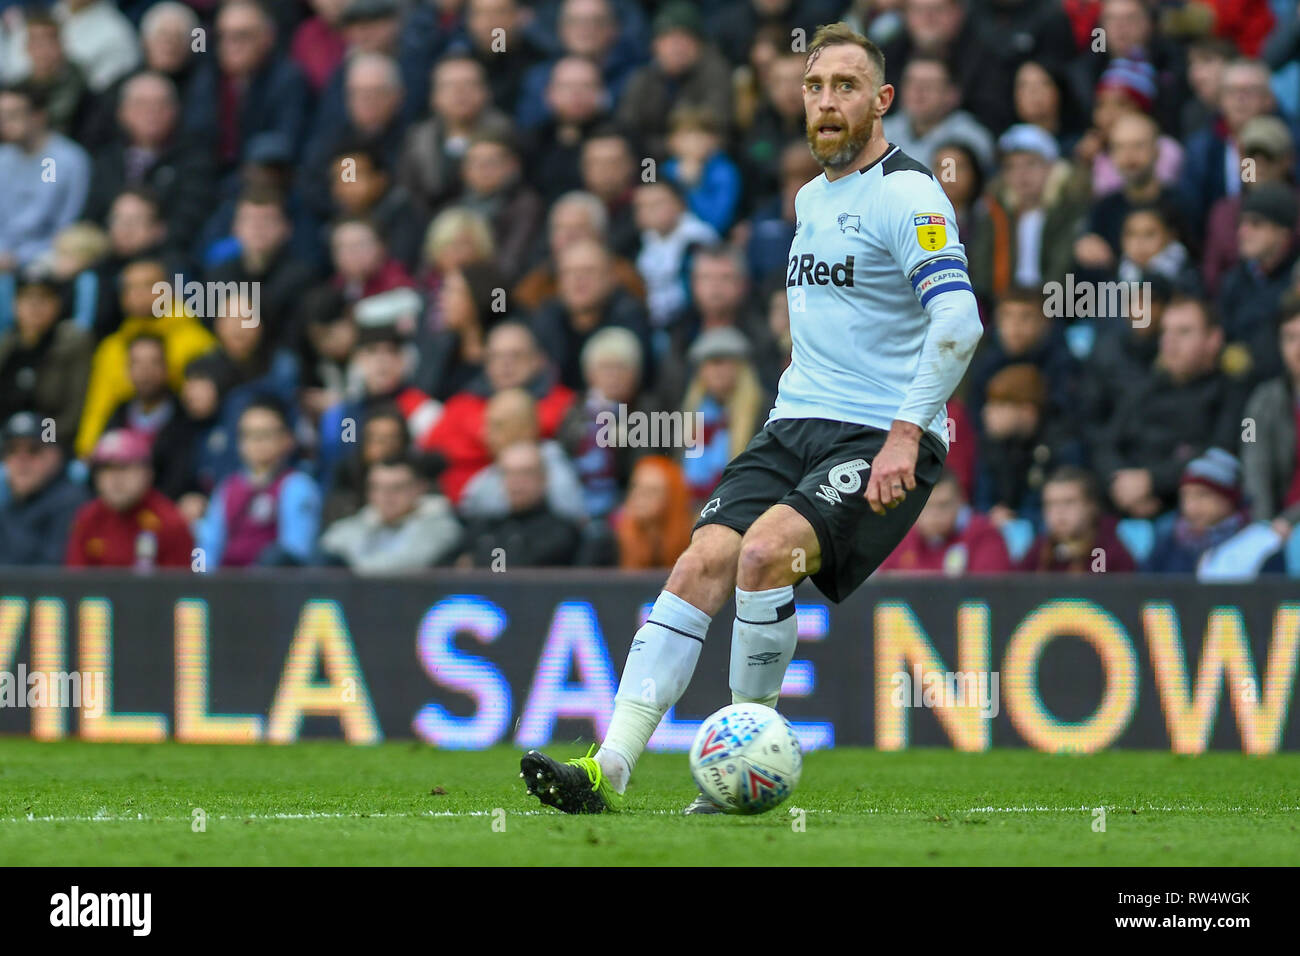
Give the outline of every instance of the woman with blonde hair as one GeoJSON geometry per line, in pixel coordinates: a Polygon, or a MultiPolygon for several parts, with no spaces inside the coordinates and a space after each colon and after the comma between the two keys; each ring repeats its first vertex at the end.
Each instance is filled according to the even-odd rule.
{"type": "Polygon", "coordinates": [[[614,519],[615,534],[619,553],[619,568],[630,569],[670,568],[689,544],[693,522],[687,489],[681,466],[668,457],[657,455],[647,455],[639,459],[633,470],[627,498],[614,519]]]}

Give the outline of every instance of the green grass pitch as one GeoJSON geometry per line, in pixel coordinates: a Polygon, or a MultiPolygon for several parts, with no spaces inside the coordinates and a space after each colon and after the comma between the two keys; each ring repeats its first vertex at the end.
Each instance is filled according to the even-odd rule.
{"type": "MultiPolygon", "coordinates": [[[[968,755],[940,749],[887,753],[842,748],[807,756],[801,786],[786,805],[758,817],[681,817],[678,812],[693,795],[685,755],[646,755],[629,790],[629,811],[615,815],[572,817],[542,808],[524,793],[515,748],[472,753],[440,751],[405,741],[364,748],[323,741],[289,746],[110,745],[0,738],[0,865],[531,865],[1298,865],[1300,858],[1300,753],[1255,759],[1227,752],[1188,757],[1146,752],[1112,752],[1090,756],[1053,756],[1017,749],[968,755]],[[1105,807],[1105,832],[1097,832],[1097,807],[1105,807]],[[199,810],[205,818],[204,832],[195,832],[199,810]]],[[[569,744],[551,749],[555,755],[577,755],[587,748],[569,744]]]]}

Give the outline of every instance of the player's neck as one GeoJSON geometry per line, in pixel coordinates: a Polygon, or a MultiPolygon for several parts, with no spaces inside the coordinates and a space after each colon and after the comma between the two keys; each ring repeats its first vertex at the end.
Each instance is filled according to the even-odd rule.
{"type": "Polygon", "coordinates": [[[857,173],[879,160],[888,150],[890,146],[877,124],[876,130],[863,149],[851,163],[838,169],[823,167],[828,182],[833,182],[850,174],[857,173]]]}

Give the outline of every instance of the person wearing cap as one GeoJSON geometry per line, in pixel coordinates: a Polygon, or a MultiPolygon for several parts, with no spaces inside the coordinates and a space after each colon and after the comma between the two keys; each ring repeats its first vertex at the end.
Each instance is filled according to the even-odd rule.
{"type": "Polygon", "coordinates": [[[59,434],[68,438],[75,435],[84,400],[93,344],[88,333],[63,317],[64,302],[59,287],[52,279],[39,275],[28,275],[19,280],[14,301],[14,325],[0,334],[0,422],[21,410],[31,410],[54,420],[59,434]]]}
{"type": "MultiPolygon", "coordinates": [[[[1155,69],[1148,62],[1121,58],[1112,60],[1097,82],[1093,96],[1092,127],[1076,145],[1075,156],[1090,174],[1092,194],[1098,198],[1124,186],[1125,179],[1116,162],[1111,145],[1116,123],[1123,117],[1134,114],[1151,118],[1159,85],[1155,69]]],[[[1163,184],[1177,185],[1184,160],[1184,149],[1172,136],[1158,133],[1155,143],[1154,172],[1156,179],[1163,184]]]]}
{"type": "Polygon", "coordinates": [[[88,497],[84,484],[73,479],[68,473],[53,422],[29,411],[21,411],[9,417],[0,428],[0,461],[4,465],[0,475],[0,566],[56,566],[63,563],[68,537],[75,514],[88,497]]]}
{"type": "Polygon", "coordinates": [[[998,139],[999,176],[986,201],[991,220],[1002,223],[1002,228],[974,230],[969,245],[973,284],[1000,297],[1013,286],[1040,287],[1048,282],[1061,281],[1070,268],[1072,256],[1071,242],[1086,211],[1084,200],[1070,189],[1067,167],[1060,159],[1056,138],[1042,128],[1028,124],[1016,124],[998,139]]]}
{"type": "Polygon", "coordinates": [[[98,441],[90,460],[96,498],[80,507],[67,544],[66,567],[133,567],[143,570],[159,567],[190,567],[194,541],[186,522],[173,503],[152,485],[153,473],[149,438],[139,432],[125,428],[106,431],[98,441]]]}
{"type": "MultiPolygon", "coordinates": [[[[1241,480],[1241,464],[1235,456],[1219,447],[1211,447],[1187,463],[1183,469],[1178,484],[1178,517],[1169,529],[1158,535],[1143,569],[1149,572],[1183,574],[1195,573],[1206,563],[1214,560],[1215,553],[1226,546],[1248,526],[1249,518],[1246,510],[1241,480]]],[[[1284,556],[1278,549],[1258,569],[1264,573],[1284,571],[1284,556]]]]}
{"type": "Polygon", "coordinates": [[[718,117],[732,117],[731,69],[725,57],[709,43],[698,7],[684,0],[672,0],[659,9],[652,22],[651,62],[634,71],[619,102],[616,118],[624,128],[635,130],[646,139],[646,147],[651,155],[663,154],[670,110],[685,108],[703,109],[718,117]]]}
{"type": "Polygon", "coordinates": [[[687,351],[687,358],[694,370],[681,403],[681,411],[691,430],[691,443],[683,453],[682,464],[692,503],[702,504],[716,486],[726,465],[746,447],[765,422],[774,396],[762,387],[752,361],[753,345],[743,332],[733,326],[720,326],[705,329],[687,351]]]}
{"type": "MultiPolygon", "coordinates": [[[[1282,183],[1296,193],[1293,173],[1297,145],[1285,121],[1273,116],[1261,116],[1250,120],[1243,129],[1239,144],[1245,170],[1252,172],[1253,182],[1243,183],[1243,194],[1222,197],[1212,206],[1207,222],[1201,273],[1208,295],[1217,296],[1223,278],[1238,262],[1238,228],[1244,196],[1257,186],[1267,183],[1282,183]]],[[[1300,245],[1300,218],[1295,233],[1296,242],[1300,245]]]]}
{"type": "Polygon", "coordinates": [[[1296,191],[1282,182],[1257,184],[1242,199],[1237,235],[1239,262],[1223,278],[1218,301],[1227,340],[1231,342],[1252,342],[1261,329],[1266,329],[1263,354],[1253,355],[1256,376],[1269,378],[1280,370],[1271,329],[1281,300],[1291,286],[1293,269],[1300,255],[1300,247],[1295,240],[1298,212],[1296,191]]]}
{"type": "Polygon", "coordinates": [[[181,102],[175,85],[169,77],[151,71],[137,74],[124,82],[116,113],[117,137],[96,151],[84,216],[95,221],[103,221],[114,198],[127,186],[144,186],[156,192],[166,220],[168,245],[186,249],[211,212],[211,198],[215,167],[207,142],[186,133],[181,122],[181,102]]]}
{"type": "Polygon", "coordinates": [[[930,158],[939,145],[954,140],[968,144],[985,170],[991,168],[994,157],[994,142],[992,134],[975,116],[960,108],[963,93],[954,82],[948,63],[940,56],[916,53],[906,62],[899,87],[899,100],[882,122],[885,138],[910,156],[930,158]]]}

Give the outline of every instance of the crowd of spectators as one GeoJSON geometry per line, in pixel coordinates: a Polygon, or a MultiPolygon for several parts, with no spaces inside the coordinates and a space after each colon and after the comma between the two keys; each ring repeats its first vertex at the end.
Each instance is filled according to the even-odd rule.
{"type": "Polygon", "coordinates": [[[949,410],[949,469],[886,570],[947,572],[1154,570],[1209,575],[1282,570],[1300,538],[1300,215],[1297,211],[1300,21],[1296,0],[665,0],[119,0],[0,3],[0,564],[153,567],[344,566],[359,574],[395,574],[442,566],[671,566],[725,464],[761,429],[792,348],[784,280],[797,190],[821,172],[804,143],[803,51],[817,25],[843,19],[879,43],[897,94],[885,135],[933,171],[952,203],[987,330],[949,410]]]}

